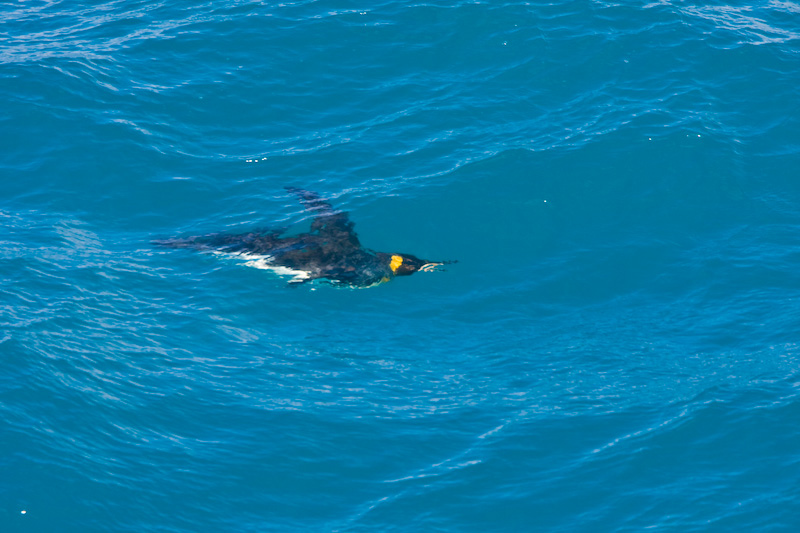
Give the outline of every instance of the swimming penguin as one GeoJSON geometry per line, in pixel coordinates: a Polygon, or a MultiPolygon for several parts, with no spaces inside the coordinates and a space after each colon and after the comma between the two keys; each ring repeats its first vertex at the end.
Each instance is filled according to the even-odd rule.
{"type": "Polygon", "coordinates": [[[289,284],[303,283],[317,279],[355,287],[369,287],[389,281],[398,276],[406,276],[418,271],[434,271],[440,266],[455,261],[426,261],[409,254],[375,252],[362,247],[347,213],[334,210],[330,204],[316,193],[288,186],[288,191],[297,195],[307,210],[315,213],[310,232],[288,237],[280,237],[283,231],[257,231],[241,234],[215,234],[153,241],[158,245],[176,248],[188,248],[204,251],[236,254],[247,260],[249,265],[273,270],[280,274],[294,275],[289,284]]]}

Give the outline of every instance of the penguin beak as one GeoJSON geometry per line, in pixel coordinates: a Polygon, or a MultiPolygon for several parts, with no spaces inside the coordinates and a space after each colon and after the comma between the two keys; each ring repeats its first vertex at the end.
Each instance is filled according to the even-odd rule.
{"type": "Polygon", "coordinates": [[[419,268],[419,271],[424,272],[444,271],[445,270],[438,267],[448,264],[456,263],[458,261],[445,261],[443,262],[429,262],[424,264],[423,266],[419,268]]]}

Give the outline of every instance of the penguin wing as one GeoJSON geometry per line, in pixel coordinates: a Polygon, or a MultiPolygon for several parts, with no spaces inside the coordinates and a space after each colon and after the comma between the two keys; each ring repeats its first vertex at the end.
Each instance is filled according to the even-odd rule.
{"type": "Polygon", "coordinates": [[[282,249],[293,243],[291,239],[278,239],[279,232],[271,232],[255,231],[250,233],[240,234],[230,234],[218,233],[182,238],[175,238],[159,240],[152,240],[153,244],[173,248],[189,248],[201,251],[209,251],[213,250],[234,253],[258,253],[265,254],[270,253],[277,249],[282,249]]]}
{"type": "Polygon", "coordinates": [[[353,223],[346,212],[335,210],[328,201],[315,192],[293,187],[286,187],[287,191],[297,195],[307,210],[314,213],[315,217],[311,227],[311,232],[316,232],[325,239],[327,245],[344,251],[348,249],[359,249],[361,245],[355,232],[353,223]]]}

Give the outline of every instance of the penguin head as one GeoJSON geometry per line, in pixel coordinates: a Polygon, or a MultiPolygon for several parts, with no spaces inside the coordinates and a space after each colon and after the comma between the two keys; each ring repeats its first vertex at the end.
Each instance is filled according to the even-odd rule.
{"type": "Polygon", "coordinates": [[[453,261],[441,262],[435,262],[423,260],[409,254],[392,254],[390,257],[390,267],[395,276],[403,276],[412,274],[418,271],[435,271],[437,266],[444,265],[453,261]]]}

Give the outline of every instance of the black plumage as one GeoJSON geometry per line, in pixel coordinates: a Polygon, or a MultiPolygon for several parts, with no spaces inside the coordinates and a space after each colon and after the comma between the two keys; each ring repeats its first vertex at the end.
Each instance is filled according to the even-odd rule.
{"type": "Polygon", "coordinates": [[[291,187],[286,189],[299,197],[306,208],[314,214],[310,232],[282,238],[283,231],[257,231],[241,234],[228,234],[218,233],[207,235],[153,241],[160,246],[222,252],[262,257],[270,267],[282,267],[302,274],[295,277],[293,282],[303,282],[319,279],[359,287],[371,286],[388,281],[397,276],[409,275],[420,270],[429,271],[448,262],[435,262],[422,260],[409,254],[374,252],[362,246],[347,213],[333,209],[331,204],[314,192],[291,187]]]}

